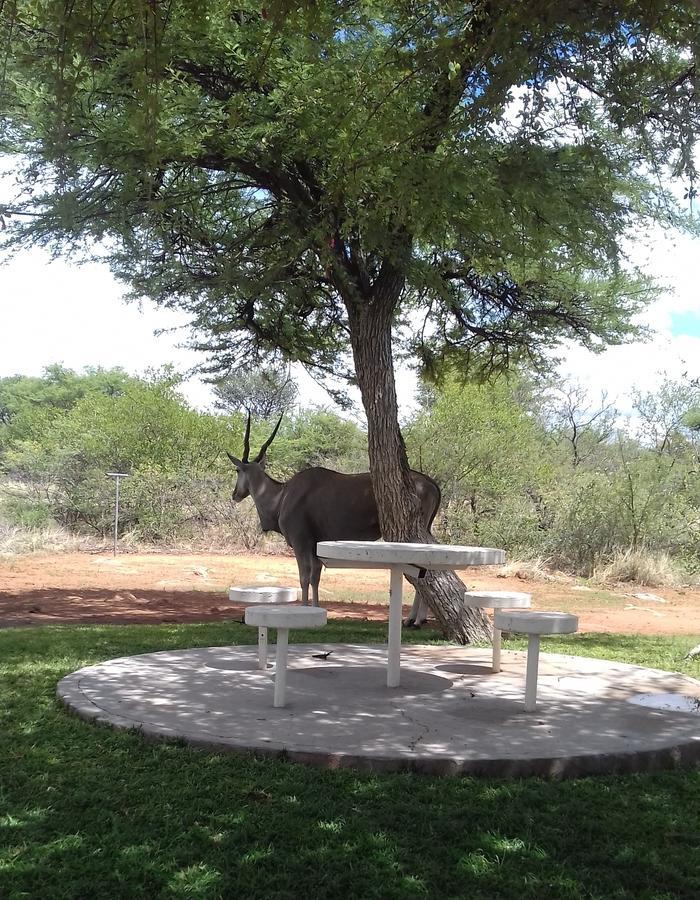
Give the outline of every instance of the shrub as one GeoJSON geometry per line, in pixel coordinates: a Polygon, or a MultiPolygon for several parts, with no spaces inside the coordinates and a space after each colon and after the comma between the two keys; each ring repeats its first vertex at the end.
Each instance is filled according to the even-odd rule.
{"type": "Polygon", "coordinates": [[[622,513],[611,489],[610,479],[605,473],[582,472],[559,488],[558,502],[554,506],[556,512],[547,540],[547,553],[557,567],[588,575],[603,561],[609,558],[624,539],[623,532],[622,513]]]}
{"type": "Polygon", "coordinates": [[[49,505],[46,501],[28,497],[12,496],[5,499],[2,505],[2,511],[3,517],[9,525],[24,528],[42,528],[50,526],[54,521],[49,505]]]}

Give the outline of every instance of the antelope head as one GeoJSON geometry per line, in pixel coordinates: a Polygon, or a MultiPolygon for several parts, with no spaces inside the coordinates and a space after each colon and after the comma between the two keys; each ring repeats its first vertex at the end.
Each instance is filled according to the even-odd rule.
{"type": "Polygon", "coordinates": [[[227,451],[227,455],[237,471],[237,481],[232,496],[233,503],[239,503],[251,494],[251,481],[255,480],[257,474],[265,471],[265,458],[267,450],[275,437],[283,417],[283,413],[276,424],[270,437],[265,441],[260,450],[253,460],[249,460],[250,448],[250,436],[251,416],[249,411],[248,413],[244,437],[243,458],[239,459],[227,451]]]}

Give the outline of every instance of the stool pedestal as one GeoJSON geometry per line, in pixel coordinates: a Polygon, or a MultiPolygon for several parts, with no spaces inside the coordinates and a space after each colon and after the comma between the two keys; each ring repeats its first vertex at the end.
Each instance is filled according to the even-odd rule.
{"type": "Polygon", "coordinates": [[[262,604],[258,606],[251,606],[245,609],[245,623],[259,628],[258,658],[259,668],[267,668],[267,628],[272,627],[277,629],[276,659],[273,704],[275,708],[285,707],[286,683],[289,629],[302,628],[313,629],[325,626],[327,619],[327,611],[320,608],[273,606],[262,604]],[[261,634],[264,630],[264,640],[261,634]]]}
{"type": "Polygon", "coordinates": [[[544,634],[563,634],[576,632],[578,628],[578,617],[561,612],[521,612],[517,611],[509,612],[496,611],[494,615],[494,623],[500,630],[528,635],[528,645],[526,669],[525,698],[525,710],[530,713],[536,709],[540,637],[544,634]]]}
{"type": "Polygon", "coordinates": [[[268,629],[264,626],[258,627],[258,668],[262,670],[267,670],[268,646],[268,629]]]}
{"type": "Polygon", "coordinates": [[[464,593],[464,604],[469,607],[493,610],[494,616],[492,627],[492,669],[495,674],[501,671],[501,631],[497,626],[495,620],[495,610],[502,609],[529,608],[531,604],[531,594],[522,592],[492,591],[469,591],[464,593]]]}
{"type": "MultiPolygon", "coordinates": [[[[229,588],[229,602],[243,605],[292,603],[297,600],[298,594],[297,588],[283,586],[265,585],[256,585],[252,586],[233,586],[229,588]]],[[[268,640],[267,627],[261,625],[258,629],[258,669],[267,670],[268,650],[268,640]]]]}

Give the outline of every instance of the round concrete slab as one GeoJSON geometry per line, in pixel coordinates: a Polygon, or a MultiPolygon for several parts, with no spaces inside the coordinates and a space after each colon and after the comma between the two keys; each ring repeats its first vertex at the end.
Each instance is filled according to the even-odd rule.
{"type": "Polygon", "coordinates": [[[333,646],[327,660],[316,659],[320,645],[290,645],[286,708],[272,708],[274,670],[257,670],[257,647],[216,647],[163,652],[115,659],[74,672],[58,682],[58,697],[79,715],[118,728],[139,728],[148,738],[180,738],[199,746],[268,754],[308,763],[382,771],[412,770],[435,774],[465,773],[498,776],[546,775],[560,777],[657,769],[700,761],[700,682],[677,674],[587,658],[542,654],[536,712],[526,713],[523,707],[525,653],[503,652],[503,672],[491,673],[491,651],[441,646],[414,646],[402,648],[401,687],[386,688],[386,649],[380,646],[333,646]],[[663,702],[649,703],[648,696],[663,695],[663,702]]]}

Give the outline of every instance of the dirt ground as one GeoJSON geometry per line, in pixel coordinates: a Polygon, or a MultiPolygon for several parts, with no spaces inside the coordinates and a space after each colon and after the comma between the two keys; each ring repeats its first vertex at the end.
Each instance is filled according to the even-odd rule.
{"type": "MultiPolygon", "coordinates": [[[[67,623],[170,623],[241,619],[242,609],[229,603],[227,593],[229,585],[262,584],[298,585],[295,560],[288,556],[242,555],[123,554],[85,553],[20,557],[0,560],[0,627],[67,623]]],[[[700,634],[700,590],[653,589],[625,584],[608,589],[596,588],[566,577],[536,582],[517,575],[504,579],[496,567],[470,569],[460,574],[469,588],[529,591],[537,608],[566,610],[579,615],[581,631],[651,634],[700,634]]],[[[371,570],[331,570],[322,574],[321,601],[332,617],[386,620],[387,572],[371,570]]],[[[407,584],[405,597],[410,604],[412,590],[407,584]]]]}

